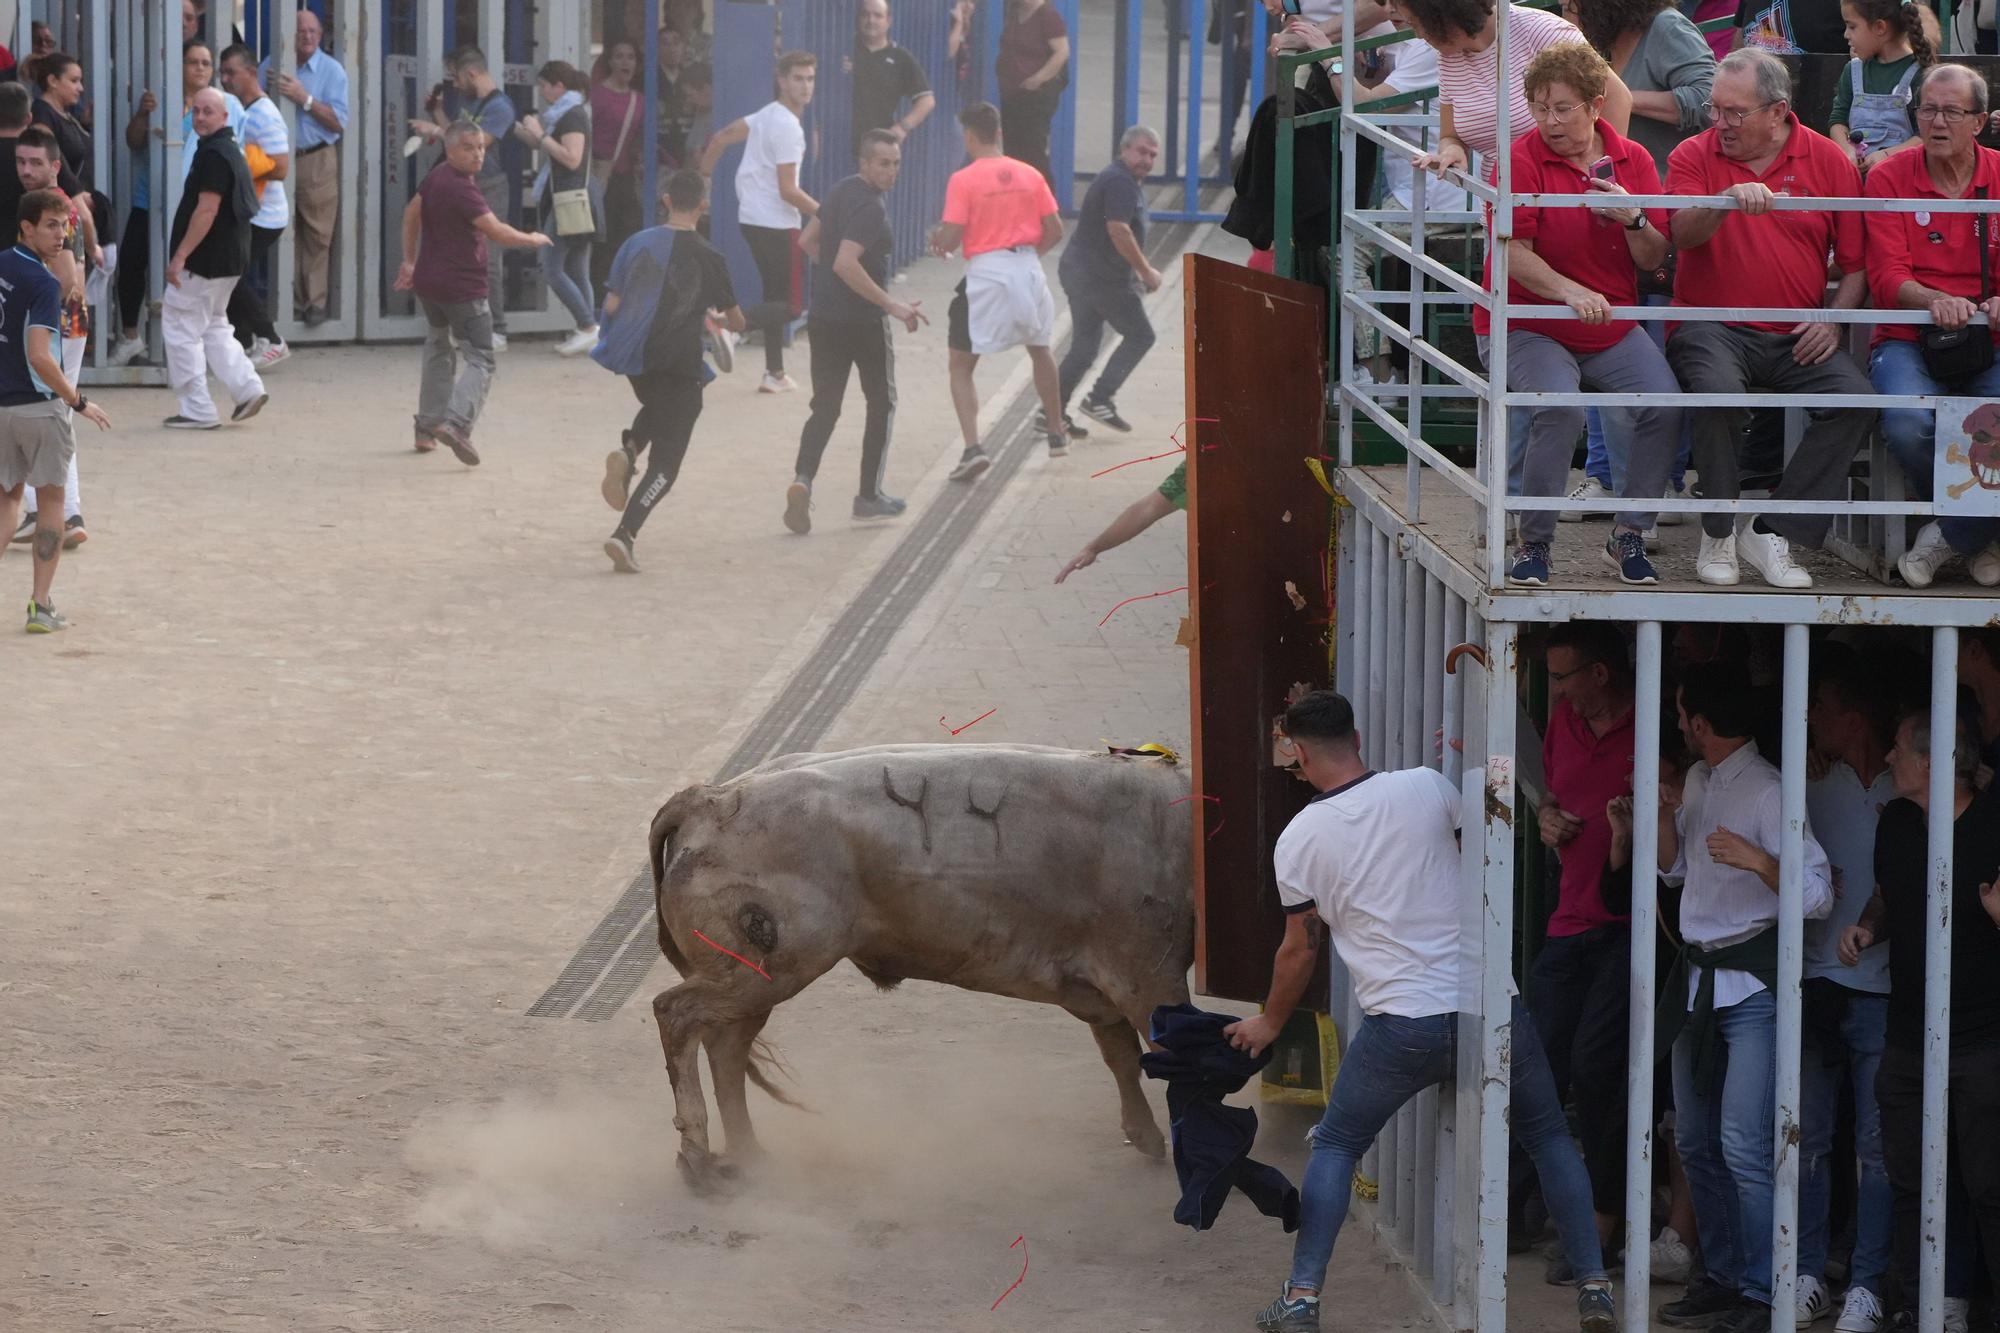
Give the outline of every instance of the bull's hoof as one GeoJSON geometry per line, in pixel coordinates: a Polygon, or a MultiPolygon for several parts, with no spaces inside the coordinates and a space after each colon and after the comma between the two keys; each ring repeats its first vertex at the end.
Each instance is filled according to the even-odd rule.
{"type": "Polygon", "coordinates": [[[710,1196],[724,1191],[728,1185],[738,1179],[740,1170],[738,1166],[704,1150],[684,1149],[677,1155],[677,1164],[684,1181],[696,1195],[710,1196]]]}

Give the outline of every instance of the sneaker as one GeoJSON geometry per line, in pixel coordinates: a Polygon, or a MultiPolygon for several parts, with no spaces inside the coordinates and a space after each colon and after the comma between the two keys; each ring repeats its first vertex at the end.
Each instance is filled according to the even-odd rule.
{"type": "Polygon", "coordinates": [[[1831,1314],[1831,1298],[1820,1278],[1799,1274],[1796,1281],[1795,1318],[1796,1327],[1803,1329],[1831,1314]]]}
{"type": "Polygon", "coordinates": [[[496,329],[491,333],[491,348],[495,353],[507,350],[509,344],[506,332],[496,329]]]}
{"type": "Polygon", "coordinates": [[[1970,558],[1969,569],[1974,582],[1983,587],[2000,586],[2000,542],[1994,542],[1970,558]]]}
{"type": "Polygon", "coordinates": [[[1773,1318],[1771,1307],[1749,1299],[1743,1299],[1737,1309],[1727,1314],[1709,1326],[1713,1333],[1769,1333],[1773,1318]]]}
{"type": "Polygon", "coordinates": [[[163,426],[170,429],[193,430],[205,431],[219,429],[220,420],[205,421],[187,417],[178,413],[164,419],[163,426]]]}
{"type": "Polygon", "coordinates": [[[1641,534],[1646,550],[1653,551],[1659,548],[1661,541],[1657,524],[1649,527],[1641,534]]]}
{"type": "Polygon", "coordinates": [[[1795,564],[1790,554],[1788,541],[1777,534],[1758,532],[1753,524],[1744,526],[1737,534],[1737,545],[1740,557],[1751,565],[1771,587],[1805,589],[1814,586],[1810,574],[1795,564]]]}
{"type": "Polygon", "coordinates": [[[441,422],[432,429],[436,439],[447,446],[462,463],[468,466],[476,466],[481,462],[480,457],[467,432],[448,422],[441,422]]]}
{"type": "Polygon", "coordinates": [[[1874,1293],[1864,1287],[1851,1286],[1846,1293],[1841,1314],[1835,1326],[1835,1333],[1880,1333],[1885,1323],[1883,1308],[1874,1293]]]}
{"type": "Polygon", "coordinates": [[[1549,579],[1550,544],[1546,542],[1524,542],[1517,548],[1514,561],[1507,574],[1507,582],[1511,585],[1538,587],[1545,586],[1549,579]]]}
{"type": "Polygon", "coordinates": [[[288,345],[282,342],[272,343],[260,338],[255,343],[250,353],[250,359],[254,367],[261,373],[289,359],[292,354],[288,345]]]}
{"type": "Polygon", "coordinates": [[[328,315],[324,307],[314,305],[307,307],[302,314],[302,322],[308,327],[317,327],[327,321],[328,315]]]}
{"type": "Polygon", "coordinates": [[[1061,458],[1066,456],[1068,452],[1068,437],[1062,432],[1051,432],[1047,434],[1048,451],[1051,458],[1061,458]]]}
{"type": "Polygon", "coordinates": [[[796,384],[787,374],[780,372],[774,374],[767,371],[762,377],[757,391],[761,394],[779,394],[792,392],[797,388],[796,384]]]}
{"type": "MultiPolygon", "coordinates": [[[[1087,429],[1079,425],[1066,411],[1062,417],[1063,431],[1069,439],[1081,439],[1088,438],[1089,433],[1087,429]]],[[[1047,415],[1045,411],[1038,411],[1036,415],[1036,428],[1046,435],[1052,434],[1047,425],[1047,415]]]]}
{"type": "Polygon", "coordinates": [[[730,373],[734,370],[736,348],[739,337],[733,332],[711,320],[705,323],[705,337],[708,353],[718,372],[730,373]]]}
{"type": "Polygon", "coordinates": [[[796,479],[787,489],[786,504],[783,520],[788,530],[799,535],[807,535],[811,529],[810,508],[810,483],[796,479]]]}
{"type": "Polygon", "coordinates": [[[1120,416],[1111,400],[1098,398],[1093,395],[1085,398],[1080,405],[1079,409],[1084,415],[1102,423],[1120,432],[1130,432],[1132,428],[1131,424],[1120,416]]]}
{"type": "Polygon", "coordinates": [[[1710,1326],[1742,1309],[1745,1303],[1743,1298],[1734,1290],[1717,1283],[1701,1272],[1688,1286],[1682,1298],[1661,1307],[1659,1314],[1660,1321],[1668,1326],[1701,1328],[1710,1326]]]}
{"type": "Polygon", "coordinates": [[[1969,1333],[1969,1299],[1964,1297],[1945,1297],[1943,1303],[1943,1333],[1969,1333]]]}
{"type": "Polygon", "coordinates": [[[855,519],[874,519],[899,517],[905,512],[907,505],[905,500],[879,492],[873,496],[856,496],[853,502],[852,515],[855,519]]]}
{"type": "Polygon", "coordinates": [[[1733,586],[1740,582],[1740,573],[1736,545],[1736,535],[1732,533],[1721,537],[1713,537],[1703,531],[1696,561],[1696,575],[1701,582],[1718,586],[1733,586]]]}
{"type": "Polygon", "coordinates": [[[1609,1282],[1592,1282],[1579,1289],[1577,1300],[1577,1311],[1581,1333],[1615,1333],[1616,1323],[1615,1303],[1609,1282]]]}
{"type": "Polygon", "coordinates": [[[1320,1300],[1316,1295],[1289,1300],[1282,1294],[1256,1316],[1256,1324],[1260,1333],[1317,1333],[1320,1328],[1319,1315],[1320,1300]]]}
{"type": "Polygon", "coordinates": [[[45,634],[57,632],[67,627],[67,620],[49,604],[38,604],[31,599],[28,605],[24,631],[30,634],[45,634]]]}
{"type": "Polygon", "coordinates": [[[1604,562],[1616,571],[1622,583],[1637,586],[1657,584],[1657,573],[1646,554],[1646,544],[1642,535],[1628,531],[1618,531],[1609,538],[1602,549],[1604,562]]]}
{"type": "Polygon", "coordinates": [[[1693,1254],[1691,1248],[1671,1226],[1663,1228],[1659,1236],[1649,1246],[1651,1280],[1656,1283],[1686,1282],[1693,1267],[1693,1254]]]}
{"type": "MultiPolygon", "coordinates": [[[[1680,526],[1692,516],[1681,512],[1660,512],[1656,519],[1656,526],[1680,526]]],[[[1680,500],[1687,498],[1686,491],[1670,489],[1663,493],[1663,498],[1680,500]]]]}
{"type": "Polygon", "coordinates": [[[143,357],[146,351],[146,344],[143,339],[134,338],[121,338],[115,341],[108,355],[108,363],[113,366],[125,366],[143,357]]]}
{"type": "Polygon", "coordinates": [[[991,465],[991,458],[980,448],[976,446],[965,449],[959,462],[948,475],[950,481],[970,481],[986,471],[991,465]]]}
{"type": "MultiPolygon", "coordinates": [[[[1573,502],[1582,503],[1601,501],[1613,498],[1612,492],[1593,477],[1586,476],[1584,480],[1570,491],[1565,498],[1573,502]]],[[[1561,522],[1574,522],[1607,520],[1611,516],[1607,513],[1586,513],[1578,511],[1561,511],[1558,517],[1561,522]]]]}
{"type": "Polygon", "coordinates": [[[634,459],[625,447],[608,452],[605,459],[605,473],[600,486],[601,496],[610,507],[620,511],[624,510],[629,499],[631,482],[634,469],[634,459]]]}
{"type": "Polygon", "coordinates": [[[579,329],[554,346],[555,355],[565,357],[572,357],[588,353],[594,349],[599,339],[599,330],[595,325],[585,329],[579,329]]]}
{"type": "Polygon", "coordinates": [[[254,397],[236,405],[232,411],[231,418],[232,422],[244,422],[256,416],[270,399],[268,393],[259,393],[254,397]]]}
{"type": "Polygon", "coordinates": [[[640,567],[636,559],[632,537],[621,529],[613,533],[604,543],[603,548],[610,559],[616,571],[626,573],[640,573],[640,567]]]}
{"type": "Polygon", "coordinates": [[[20,524],[10,539],[13,544],[27,544],[31,542],[38,524],[37,514],[31,512],[25,512],[22,517],[20,524]]]}
{"type": "Polygon", "coordinates": [[[1939,524],[1934,521],[1924,525],[1919,531],[1915,540],[1897,563],[1898,570],[1909,587],[1917,589],[1927,588],[1931,585],[1939,568],[1951,559],[1954,552],[1944,538],[1939,524]]]}
{"type": "Polygon", "coordinates": [[[437,445],[436,437],[428,431],[417,431],[413,438],[413,449],[419,453],[428,453],[434,451],[437,445]]]}
{"type": "Polygon", "coordinates": [[[88,541],[88,535],[83,516],[79,514],[66,519],[64,527],[63,550],[72,550],[88,541]]]}

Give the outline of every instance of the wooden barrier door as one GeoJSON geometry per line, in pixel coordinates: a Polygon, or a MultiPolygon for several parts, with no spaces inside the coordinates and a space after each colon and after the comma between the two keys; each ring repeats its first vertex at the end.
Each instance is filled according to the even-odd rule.
{"type": "Polygon", "coordinates": [[[1270,858],[1278,834],[1311,794],[1302,782],[1273,763],[1272,727],[1295,687],[1328,685],[1333,588],[1329,557],[1330,499],[1307,464],[1324,453],[1326,293],[1320,288],[1199,255],[1187,255],[1186,264],[1186,399],[1191,420],[1184,432],[1189,488],[1192,726],[1196,855],[1196,987],[1201,993],[1247,1001],[1263,1000],[1282,923],[1270,858]]]}

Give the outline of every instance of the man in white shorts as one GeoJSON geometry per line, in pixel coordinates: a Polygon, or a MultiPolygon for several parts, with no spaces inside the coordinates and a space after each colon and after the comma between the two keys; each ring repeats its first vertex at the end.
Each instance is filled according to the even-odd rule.
{"type": "Polygon", "coordinates": [[[32,594],[24,628],[31,633],[50,633],[66,627],[50,600],[53,575],[62,550],[61,514],[64,483],[74,452],[72,412],[106,429],[110,421],[62,372],[57,345],[61,314],[61,285],[47,265],[60,253],[71,224],[70,201],[57,190],[33,190],[24,195],[18,208],[18,244],[0,255],[0,289],[9,295],[0,305],[0,531],[11,530],[25,487],[35,487],[42,517],[33,542],[32,594]]]}
{"type": "Polygon", "coordinates": [[[1041,172],[1002,153],[998,108],[982,101],[958,113],[969,163],[949,178],[941,224],[931,234],[931,252],[942,257],[963,246],[968,268],[949,309],[948,328],[951,391],[966,450],[949,477],[954,481],[970,481],[992,465],[978,436],[979,398],[972,378],[980,356],[1025,345],[1043,410],[1041,420],[1052,458],[1067,453],[1056,363],[1050,351],[1056,309],[1040,259],[1063,238],[1059,211],[1041,172]]]}

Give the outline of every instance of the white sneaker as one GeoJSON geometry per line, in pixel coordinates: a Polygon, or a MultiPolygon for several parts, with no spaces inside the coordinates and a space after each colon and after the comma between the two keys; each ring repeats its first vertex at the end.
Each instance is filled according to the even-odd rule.
{"type": "Polygon", "coordinates": [[[764,394],[777,394],[793,392],[796,388],[796,384],[787,374],[781,373],[774,374],[767,371],[760,381],[758,392],[764,394]]]}
{"type": "Polygon", "coordinates": [[[1946,1297],[1943,1302],[1943,1333],[1969,1333],[1969,1299],[1964,1297],[1954,1298],[1946,1297]]]}
{"type": "Polygon", "coordinates": [[[253,365],[260,373],[266,371],[289,359],[292,354],[288,344],[281,342],[273,344],[259,337],[254,344],[249,356],[253,365]]]}
{"type": "Polygon", "coordinates": [[[1655,551],[1659,549],[1661,541],[1657,521],[1655,525],[1644,530],[1642,537],[1645,547],[1649,551],[1655,551]]]}
{"type": "Polygon", "coordinates": [[[118,339],[110,350],[108,358],[109,364],[116,366],[127,365],[144,354],[147,346],[143,340],[135,337],[118,339]]]}
{"type": "Polygon", "coordinates": [[[599,339],[599,329],[595,326],[577,330],[555,346],[555,354],[565,357],[572,357],[590,352],[596,345],[599,339]]]}
{"type": "Polygon", "coordinates": [[[1846,1293],[1841,1315],[1835,1326],[1835,1333],[1880,1333],[1885,1321],[1882,1307],[1876,1296],[1865,1287],[1851,1286],[1846,1293]]]}
{"type": "Polygon", "coordinates": [[[1930,587],[1939,568],[1952,558],[1953,551],[1942,535],[1940,524],[1931,521],[1923,527],[1910,547],[1897,563],[1898,569],[1908,587],[1919,589],[1930,587]]]}
{"type": "Polygon", "coordinates": [[[735,361],[735,353],[739,340],[738,335],[725,327],[711,321],[705,328],[708,351],[716,369],[723,374],[733,372],[735,361]]]}
{"type": "Polygon", "coordinates": [[[1735,533],[1718,538],[1710,536],[1704,531],[1699,547],[1696,564],[1696,575],[1701,582],[1719,586],[1733,586],[1740,582],[1740,575],[1735,533]]]}
{"type": "Polygon", "coordinates": [[[1803,1329],[1831,1313],[1831,1299],[1819,1278],[1802,1274],[1797,1277],[1797,1291],[1795,1305],[1795,1327],[1803,1329]]]}
{"type": "Polygon", "coordinates": [[[1736,533],[1739,555],[1773,587],[1804,589],[1814,586],[1810,574],[1792,561],[1787,540],[1775,534],[1760,533],[1751,525],[1745,525],[1736,533]]]}
{"type": "MultiPolygon", "coordinates": [[[[1570,491],[1565,498],[1578,503],[1602,501],[1613,498],[1612,493],[1594,478],[1586,476],[1584,480],[1570,491]]],[[[1612,516],[1608,513],[1600,512],[1587,514],[1579,511],[1561,511],[1558,518],[1560,522],[1606,521],[1612,516]]]]}
{"type": "Polygon", "coordinates": [[[1686,1282],[1692,1270],[1694,1261],[1692,1250],[1672,1227],[1663,1227],[1659,1236],[1649,1246],[1651,1282],[1669,1284],[1686,1282]]]}
{"type": "Polygon", "coordinates": [[[1985,587],[2000,586],[2000,541],[1989,545],[1970,559],[1969,566],[1971,576],[1978,585],[1985,587]]]}
{"type": "Polygon", "coordinates": [[[495,330],[491,335],[491,345],[493,351],[498,352],[508,350],[508,338],[505,333],[495,330]]]}
{"type": "MultiPolygon", "coordinates": [[[[1660,512],[1656,520],[1658,526],[1678,526],[1692,516],[1681,512],[1660,512]]],[[[1670,488],[1664,492],[1662,498],[1679,500],[1688,498],[1685,492],[1674,490],[1670,488]]]]}

